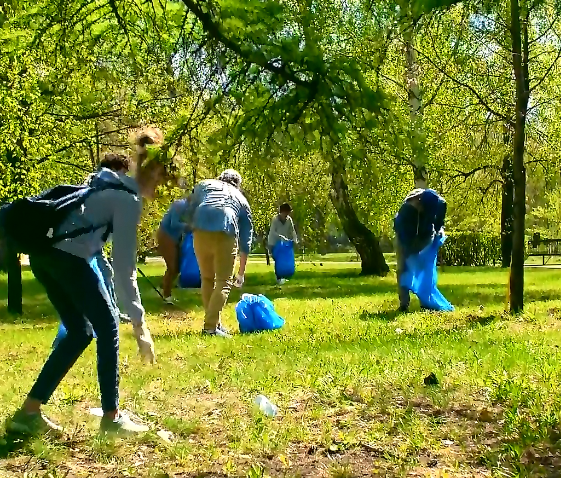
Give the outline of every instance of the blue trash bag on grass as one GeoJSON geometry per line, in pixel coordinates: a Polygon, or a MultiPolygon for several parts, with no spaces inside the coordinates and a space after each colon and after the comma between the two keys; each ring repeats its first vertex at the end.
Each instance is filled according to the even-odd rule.
{"type": "Polygon", "coordinates": [[[194,250],[192,233],[188,233],[182,241],[180,253],[180,266],[179,285],[183,288],[201,288],[201,280],[200,271],[194,250]]]}
{"type": "Polygon", "coordinates": [[[283,241],[281,240],[274,245],[272,252],[273,258],[275,262],[275,273],[278,279],[287,279],[292,277],[295,272],[295,264],[294,241],[283,241]]]}
{"type": "Polygon", "coordinates": [[[240,332],[245,333],[270,330],[275,330],[281,328],[286,321],[275,311],[273,303],[269,299],[262,295],[243,294],[235,309],[239,326],[240,332]]]}
{"type": "Polygon", "coordinates": [[[430,244],[417,254],[413,254],[406,259],[406,270],[402,275],[400,281],[400,285],[415,293],[419,299],[421,306],[432,310],[443,311],[453,311],[454,307],[442,294],[437,287],[437,273],[436,264],[439,249],[446,240],[446,236],[436,236],[434,240],[430,244]]]}
{"type": "MultiPolygon", "coordinates": [[[[103,275],[98,265],[96,256],[89,261],[90,268],[91,267],[99,279],[99,283],[102,293],[108,297],[110,297],[103,275]]],[[[61,322],[56,336],[52,346],[53,350],[63,338],[67,336],[67,331],[65,327],[62,322],[61,322]]],[[[95,331],[93,335],[95,339],[96,337],[95,331]]],[[[110,304],[114,301],[110,300],[110,304]]]]}

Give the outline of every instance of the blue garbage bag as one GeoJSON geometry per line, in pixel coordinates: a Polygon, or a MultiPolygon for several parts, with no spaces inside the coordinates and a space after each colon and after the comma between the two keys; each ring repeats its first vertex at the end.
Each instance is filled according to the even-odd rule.
{"type": "Polygon", "coordinates": [[[273,303],[269,299],[262,295],[243,294],[235,309],[239,326],[240,332],[244,333],[280,329],[286,321],[275,311],[273,303]]]}
{"type": "Polygon", "coordinates": [[[438,235],[430,244],[417,254],[413,254],[406,259],[406,270],[402,275],[400,281],[400,285],[408,289],[417,295],[422,306],[431,310],[446,311],[453,311],[454,307],[442,294],[437,287],[437,271],[436,266],[438,251],[445,241],[446,237],[442,235],[438,235]]]}
{"type": "Polygon", "coordinates": [[[201,280],[200,271],[194,250],[192,233],[188,233],[182,241],[180,253],[180,268],[179,285],[183,288],[201,288],[201,280]]]}
{"type": "MultiPolygon", "coordinates": [[[[114,304],[108,289],[103,275],[98,265],[97,259],[98,258],[94,256],[89,262],[90,267],[91,267],[97,276],[99,280],[99,284],[102,294],[106,295],[108,299],[110,304],[114,304]]],[[[53,343],[52,346],[54,349],[62,339],[67,336],[67,331],[65,327],[61,321],[59,326],[57,334],[53,343]]],[[[95,331],[93,332],[94,338],[96,338],[95,331]]]]}
{"type": "Polygon", "coordinates": [[[281,240],[274,245],[272,252],[273,258],[275,262],[275,273],[278,279],[287,279],[292,277],[295,272],[295,260],[294,245],[293,241],[285,241],[281,240]]]}

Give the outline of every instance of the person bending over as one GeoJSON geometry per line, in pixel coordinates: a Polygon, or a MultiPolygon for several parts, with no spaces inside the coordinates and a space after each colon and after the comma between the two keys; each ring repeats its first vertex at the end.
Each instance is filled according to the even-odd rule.
{"type": "Polygon", "coordinates": [[[59,314],[67,334],[52,351],[22,406],[8,421],[7,428],[12,431],[28,434],[60,432],[61,428],[43,415],[42,405],[47,403],[63,378],[92,340],[94,331],[97,337],[97,368],[103,414],[100,431],[130,433],[146,431],[146,427],[137,424],[119,410],[119,340],[117,311],[89,262],[103,247],[108,230],[112,230],[112,253],[116,292],[131,320],[141,356],[153,363],[155,359],[154,345],[147,326],[136,279],[137,227],[140,221],[142,206],[141,198],[153,199],[156,188],[167,179],[166,155],[158,154],[158,149],[150,145],[162,141],[160,130],[149,129],[138,136],[137,143],[138,149],[135,178],[107,169],[106,180],[121,188],[96,191],[86,198],[83,207],[71,212],[54,233],[62,236],[80,228],[103,225],[88,233],[61,241],[45,252],[30,255],[30,266],[36,278],[45,288],[49,299],[59,314]]]}
{"type": "Polygon", "coordinates": [[[253,229],[250,206],[240,190],[242,179],[237,171],[229,169],[225,171],[216,179],[206,180],[198,183],[189,199],[186,216],[186,221],[193,231],[194,249],[201,275],[201,288],[202,300],[205,311],[204,334],[215,335],[228,338],[232,336],[221,325],[221,313],[230,293],[238,247],[240,251],[240,265],[235,285],[239,288],[243,284],[247,260],[252,243],[253,229]]]}
{"type": "Polygon", "coordinates": [[[408,289],[401,286],[400,281],[402,275],[406,269],[406,260],[410,255],[418,253],[432,242],[436,234],[443,234],[443,229],[447,206],[445,200],[435,191],[431,189],[415,189],[407,195],[394,219],[394,230],[396,234],[396,243],[397,275],[399,302],[399,310],[403,312],[408,310],[410,303],[410,294],[408,289]]]}
{"type": "Polygon", "coordinates": [[[164,301],[169,304],[172,304],[172,290],[174,282],[179,273],[180,248],[183,236],[188,231],[188,227],[183,220],[187,207],[188,202],[186,198],[174,202],[164,216],[161,222],[157,233],[158,249],[166,264],[166,271],[163,278],[163,291],[164,301]]]}

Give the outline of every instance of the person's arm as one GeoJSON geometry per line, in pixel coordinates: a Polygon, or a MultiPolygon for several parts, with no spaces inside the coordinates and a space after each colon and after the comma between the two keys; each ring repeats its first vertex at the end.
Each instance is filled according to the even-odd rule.
{"type": "Polygon", "coordinates": [[[280,237],[278,231],[277,232],[278,217],[276,216],[272,219],[268,237],[268,242],[269,248],[272,248],[278,241],[280,237]]]}
{"type": "Polygon", "coordinates": [[[440,233],[441,229],[443,229],[444,225],[446,212],[447,210],[447,204],[444,199],[441,199],[438,204],[438,209],[435,216],[435,222],[434,226],[435,230],[436,233],[440,233]]]}
{"type": "Polygon", "coordinates": [[[112,262],[114,273],[115,288],[120,302],[134,324],[144,324],[144,312],[137,284],[136,258],[137,242],[137,228],[140,221],[141,207],[139,198],[131,194],[122,193],[116,206],[113,216],[112,253],[112,262]]]}
{"type": "Polygon", "coordinates": [[[202,200],[203,194],[204,193],[202,184],[198,184],[193,190],[193,192],[186,199],[185,211],[182,215],[182,220],[187,226],[191,227],[195,212],[202,200]]]}
{"type": "Polygon", "coordinates": [[[289,221],[290,219],[291,229],[291,237],[290,239],[295,243],[293,244],[298,244],[298,239],[297,234],[295,228],[294,222],[290,216],[288,216],[289,221]]]}
{"type": "Polygon", "coordinates": [[[243,279],[245,275],[247,260],[250,252],[253,236],[253,228],[250,205],[245,205],[241,210],[238,220],[239,220],[239,232],[240,262],[237,282],[240,287],[243,283],[243,279]]]}
{"type": "Polygon", "coordinates": [[[417,236],[417,230],[419,217],[417,209],[413,205],[404,204],[398,213],[395,220],[395,230],[398,240],[406,252],[411,248],[417,236]]]}
{"type": "Polygon", "coordinates": [[[139,198],[131,194],[124,193],[116,204],[113,216],[113,235],[112,254],[115,284],[117,296],[131,320],[133,325],[133,332],[137,341],[140,355],[145,360],[155,364],[154,345],[145,321],[145,312],[143,308],[137,283],[136,255],[137,245],[137,227],[140,221],[141,207],[139,198]]]}

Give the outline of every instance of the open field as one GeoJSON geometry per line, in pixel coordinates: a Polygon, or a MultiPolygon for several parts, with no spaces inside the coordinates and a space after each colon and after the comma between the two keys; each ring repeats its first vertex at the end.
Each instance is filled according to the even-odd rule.
{"type": "MultiPolygon", "coordinates": [[[[498,269],[447,268],[440,276],[441,291],[458,307],[452,314],[421,313],[415,300],[412,314],[396,315],[395,275],[370,279],[358,276],[359,265],[325,262],[299,265],[297,276],[280,289],[275,286],[271,267],[252,262],[243,292],[262,293],[272,299],[287,325],[278,332],[236,336],[230,341],[201,336],[202,312],[197,291],[177,291],[179,308],[165,307],[143,277],[138,278],[159,358],[154,368],[140,364],[130,326],[121,325],[121,405],[151,425],[154,431],[140,437],[111,441],[96,436],[97,419],[88,413],[89,408],[99,406],[93,344],[62,383],[45,411],[67,429],[63,440],[35,439],[25,442],[6,436],[1,441],[0,475],[36,477],[134,477],[321,476],[337,478],[367,476],[432,476],[436,477],[501,476],[559,476],[561,457],[559,450],[561,405],[560,390],[561,301],[558,296],[561,270],[527,269],[527,307],[524,315],[514,318],[504,315],[507,273],[498,269]],[[281,408],[278,417],[270,420],[252,407],[253,398],[262,392],[281,408]],[[426,387],[423,379],[433,371],[440,384],[426,387]],[[159,430],[172,432],[162,439],[159,430]]],[[[0,365],[2,420],[16,409],[31,385],[49,351],[58,323],[54,311],[29,271],[24,272],[24,317],[15,319],[5,314],[6,276],[0,276],[0,365]]],[[[241,292],[234,291],[225,313],[225,325],[236,331],[234,307],[241,292]]],[[[155,262],[141,268],[157,284],[162,267],[155,262]]]]}

